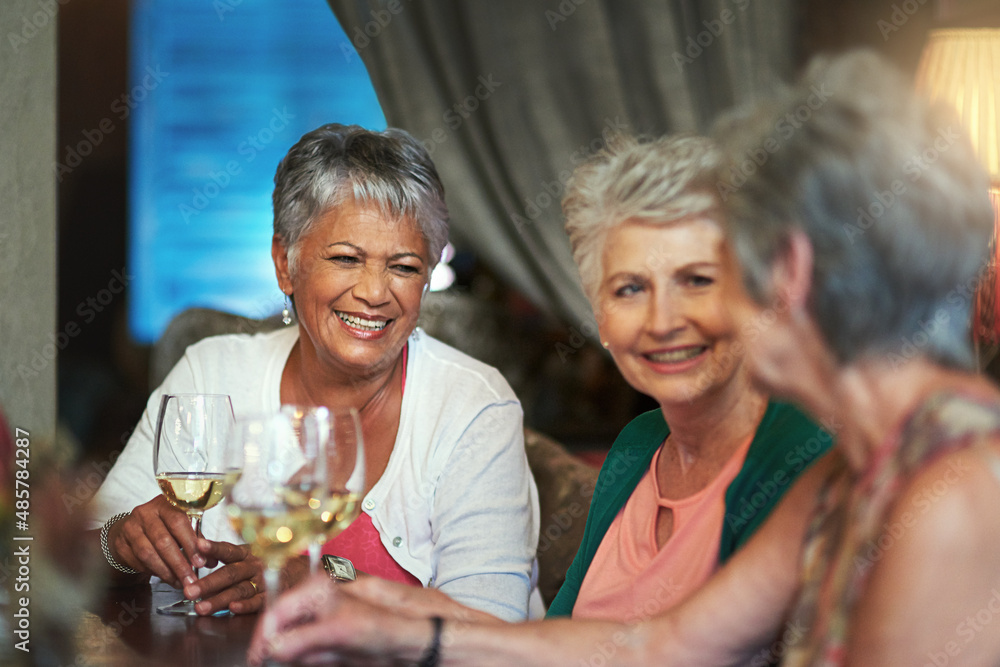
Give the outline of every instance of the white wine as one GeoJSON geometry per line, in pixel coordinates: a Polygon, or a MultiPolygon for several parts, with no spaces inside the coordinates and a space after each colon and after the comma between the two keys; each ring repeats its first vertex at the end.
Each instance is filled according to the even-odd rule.
{"type": "Polygon", "coordinates": [[[290,488],[284,490],[283,498],[289,507],[308,509],[311,515],[309,530],[312,538],[319,543],[323,543],[337,536],[355,520],[360,512],[360,501],[359,494],[343,491],[329,492],[324,498],[317,491],[305,491],[290,488]]]}
{"type": "Polygon", "coordinates": [[[332,539],[338,535],[352,523],[358,516],[360,512],[360,499],[359,494],[347,492],[335,492],[319,503],[319,507],[313,510],[314,516],[318,521],[317,527],[326,540],[332,539]]]}
{"type": "Polygon", "coordinates": [[[305,549],[310,537],[310,525],[313,520],[312,512],[307,508],[242,509],[234,504],[229,504],[227,510],[231,523],[236,531],[258,556],[265,560],[269,567],[279,568],[286,558],[305,549]]]}
{"type": "Polygon", "coordinates": [[[172,505],[190,514],[199,514],[219,503],[222,499],[226,491],[225,475],[221,473],[202,473],[166,472],[156,476],[157,482],[162,492],[172,505]]]}
{"type": "Polygon", "coordinates": [[[214,486],[212,490],[213,495],[217,495],[219,499],[215,499],[210,506],[216,505],[225,497],[226,497],[239,479],[242,473],[242,470],[234,470],[230,469],[223,473],[223,479],[221,483],[214,486]]]}

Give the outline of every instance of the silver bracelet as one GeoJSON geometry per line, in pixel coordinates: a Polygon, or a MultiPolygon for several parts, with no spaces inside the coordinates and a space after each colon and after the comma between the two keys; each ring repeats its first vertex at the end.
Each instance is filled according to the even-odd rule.
{"type": "Polygon", "coordinates": [[[103,526],[100,532],[100,543],[103,554],[109,564],[115,569],[126,574],[138,574],[138,571],[126,566],[119,564],[114,558],[109,548],[108,541],[108,536],[109,530],[113,524],[120,520],[129,516],[131,512],[124,512],[111,517],[103,526]]]}

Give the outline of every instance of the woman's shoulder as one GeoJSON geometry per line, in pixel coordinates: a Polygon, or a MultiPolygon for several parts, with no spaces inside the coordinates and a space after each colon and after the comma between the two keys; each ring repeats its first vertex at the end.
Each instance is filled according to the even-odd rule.
{"type": "Polygon", "coordinates": [[[228,378],[251,375],[259,376],[277,364],[283,365],[290,351],[298,338],[297,327],[293,326],[267,332],[252,334],[224,334],[205,338],[189,346],[185,352],[183,361],[197,377],[201,377],[207,380],[222,376],[228,378]]]}
{"type": "Polygon", "coordinates": [[[831,435],[828,431],[835,431],[838,424],[821,425],[795,405],[781,401],[771,400],[758,428],[758,433],[766,434],[771,433],[786,435],[793,433],[797,435],[816,435],[820,433],[831,435]]]}
{"type": "Polygon", "coordinates": [[[616,456],[630,457],[633,453],[638,452],[651,455],[663,442],[669,434],[670,430],[666,423],[661,409],[657,408],[640,414],[631,420],[620,432],[613,443],[608,455],[610,459],[616,456]]]}
{"type": "Polygon", "coordinates": [[[897,444],[893,462],[900,472],[914,479],[920,474],[939,465],[941,460],[964,459],[963,449],[975,449],[984,461],[994,460],[1000,438],[1000,397],[992,392],[970,392],[943,390],[931,395],[921,402],[899,428],[897,444]]]}
{"type": "MultiPolygon", "coordinates": [[[[933,459],[903,481],[898,495],[882,520],[882,532],[878,538],[880,562],[873,572],[876,598],[884,593],[891,599],[899,599],[919,584],[928,588],[913,592],[914,609],[925,608],[918,602],[937,599],[960,605],[971,612],[993,599],[988,587],[1000,584],[997,573],[1000,569],[1000,438],[995,435],[979,440],[978,445],[951,450],[933,459]]],[[[902,614],[909,601],[904,598],[896,611],[902,614]]],[[[937,625],[944,628],[949,626],[943,617],[937,625]]]]}
{"type": "Polygon", "coordinates": [[[465,394],[469,396],[484,396],[498,402],[517,402],[517,398],[510,386],[499,370],[417,329],[409,338],[409,349],[412,357],[408,364],[408,374],[407,383],[426,383],[440,391],[452,394],[465,394]]]}
{"type": "Polygon", "coordinates": [[[942,391],[931,396],[922,403],[902,428],[897,456],[900,469],[909,478],[904,492],[919,493],[929,488],[955,487],[969,497],[965,501],[1000,493],[1000,396],[994,392],[966,392],[942,391]]]}
{"type": "Polygon", "coordinates": [[[622,430],[616,440],[616,444],[620,442],[625,443],[657,437],[665,438],[669,433],[669,428],[665,421],[663,413],[660,407],[640,414],[632,419],[622,430]]]}
{"type": "Polygon", "coordinates": [[[893,497],[884,526],[891,536],[895,529],[897,541],[906,548],[900,548],[900,567],[939,567],[970,571],[981,566],[994,573],[1000,562],[995,554],[1000,554],[1000,403],[995,396],[972,395],[944,392],[928,398],[904,429],[901,446],[896,455],[899,476],[898,493],[893,497]],[[985,563],[979,556],[984,554],[991,554],[985,563]]]}

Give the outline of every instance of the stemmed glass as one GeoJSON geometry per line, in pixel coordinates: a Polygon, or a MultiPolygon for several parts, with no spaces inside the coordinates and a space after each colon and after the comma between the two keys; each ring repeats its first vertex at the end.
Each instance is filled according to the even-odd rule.
{"type": "Polygon", "coordinates": [[[244,463],[242,474],[230,492],[227,513],[234,528],[241,537],[264,562],[268,605],[274,603],[280,583],[280,572],[288,557],[303,550],[307,546],[312,513],[308,507],[293,503],[285,489],[294,475],[306,465],[307,461],[299,447],[292,419],[285,412],[245,418],[237,421],[236,438],[243,445],[244,463]]]}
{"type": "Polygon", "coordinates": [[[318,572],[321,551],[324,544],[348,527],[358,517],[365,483],[364,444],[359,415],[355,408],[339,409],[285,405],[281,411],[291,419],[304,460],[302,467],[292,476],[286,486],[286,498],[291,505],[308,507],[312,513],[312,521],[309,527],[308,553],[311,573],[318,572]]]}
{"type": "MultiPolygon", "coordinates": [[[[230,396],[220,394],[178,394],[162,396],[155,430],[153,454],[154,474],[161,491],[171,504],[185,512],[192,521],[197,538],[202,536],[201,524],[204,512],[218,504],[223,498],[239,473],[241,454],[230,445],[234,419],[230,396]]],[[[176,603],[157,608],[158,613],[176,615],[196,615],[194,607],[196,601],[184,599],[176,603]]]]}

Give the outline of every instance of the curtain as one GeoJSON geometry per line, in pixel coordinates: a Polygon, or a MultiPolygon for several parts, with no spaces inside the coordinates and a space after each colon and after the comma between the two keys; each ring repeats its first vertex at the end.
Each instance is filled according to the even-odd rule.
{"type": "MultiPolygon", "coordinates": [[[[494,272],[546,311],[591,334],[593,317],[579,284],[558,204],[573,166],[601,148],[612,132],[654,134],[706,131],[721,110],[765,92],[774,81],[787,79],[793,64],[791,0],[647,0],[439,0],[328,0],[368,70],[389,125],[404,128],[427,145],[445,185],[451,217],[451,236],[458,246],[472,249],[494,272]]],[[[345,48],[344,57],[358,57],[345,48]]]]}

